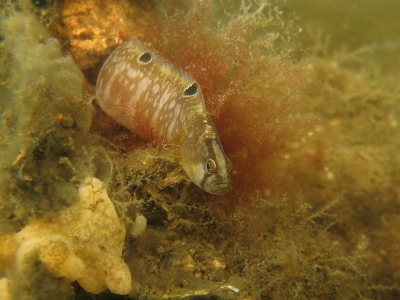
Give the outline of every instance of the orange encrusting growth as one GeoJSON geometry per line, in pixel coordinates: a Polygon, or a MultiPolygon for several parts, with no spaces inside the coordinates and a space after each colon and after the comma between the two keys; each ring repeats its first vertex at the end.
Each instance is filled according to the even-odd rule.
{"type": "Polygon", "coordinates": [[[132,5],[132,1],[126,0],[103,1],[101,0],[65,0],[60,5],[61,7],[60,20],[63,24],[57,25],[57,29],[64,37],[69,39],[69,51],[75,62],[82,71],[87,71],[111,48],[133,37],[141,37],[142,28],[149,26],[150,21],[154,22],[155,19],[151,13],[145,13],[137,6],[132,5]]]}

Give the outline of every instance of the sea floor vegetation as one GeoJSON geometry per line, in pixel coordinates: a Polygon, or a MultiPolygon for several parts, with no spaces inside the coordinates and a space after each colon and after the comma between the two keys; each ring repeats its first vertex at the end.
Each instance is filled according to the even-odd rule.
{"type": "MultiPolygon", "coordinates": [[[[296,1],[202,1],[80,0],[46,1],[10,0],[0,3],[0,296],[4,300],[29,299],[244,299],[270,300],[291,299],[398,299],[400,268],[400,98],[398,86],[400,60],[388,63],[387,55],[399,54],[400,42],[390,36],[380,44],[371,32],[359,44],[351,38],[346,49],[337,45],[340,41],[346,46],[346,29],[358,20],[352,14],[330,38],[296,1]],[[134,36],[139,38],[146,46],[192,75],[201,85],[209,113],[215,124],[226,153],[232,161],[233,190],[225,195],[210,195],[191,182],[181,167],[179,154],[174,146],[146,141],[116,123],[102,112],[96,101],[95,88],[97,74],[108,54],[118,45],[134,36]]],[[[354,7],[345,12],[339,1],[335,9],[346,16],[359,11],[354,7]]],[[[372,8],[367,5],[359,9],[360,19],[372,8]]],[[[322,8],[307,1],[311,11],[319,12],[322,8]]]]}

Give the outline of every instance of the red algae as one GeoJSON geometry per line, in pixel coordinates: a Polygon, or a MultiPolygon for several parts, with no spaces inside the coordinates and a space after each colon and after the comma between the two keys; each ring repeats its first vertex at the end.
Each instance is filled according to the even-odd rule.
{"type": "Polygon", "coordinates": [[[212,24],[213,5],[207,2],[198,2],[190,11],[179,12],[160,21],[160,29],[153,34],[149,32],[147,36],[156,41],[160,54],[192,75],[202,87],[207,107],[216,126],[226,153],[232,159],[234,190],[227,195],[219,198],[234,199],[244,194],[249,198],[257,189],[269,194],[284,190],[285,175],[280,173],[281,157],[286,151],[290,151],[289,143],[300,140],[308,131],[320,122],[317,118],[309,115],[299,115],[298,104],[301,99],[303,88],[306,84],[307,70],[296,66],[291,62],[289,43],[285,42],[285,32],[296,32],[291,23],[284,25],[277,12],[269,5],[262,6],[251,12],[229,17],[219,24],[212,24]],[[266,28],[278,30],[266,35],[256,33],[266,28]],[[276,50],[272,44],[280,42],[280,50],[276,50]],[[267,16],[275,12],[277,16],[267,16]]]}

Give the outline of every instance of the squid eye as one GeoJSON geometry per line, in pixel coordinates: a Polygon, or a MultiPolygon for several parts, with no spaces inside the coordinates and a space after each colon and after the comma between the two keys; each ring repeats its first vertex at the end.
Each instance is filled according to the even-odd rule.
{"type": "Polygon", "coordinates": [[[140,63],[147,64],[151,62],[153,57],[151,53],[149,52],[145,52],[141,54],[138,58],[138,60],[140,63]]]}
{"type": "Polygon", "coordinates": [[[184,90],[183,95],[189,97],[195,95],[197,93],[198,87],[196,82],[193,83],[193,84],[188,87],[188,88],[184,90]]]}
{"type": "Polygon", "coordinates": [[[207,159],[206,165],[206,169],[208,174],[212,174],[216,169],[217,167],[216,162],[212,159],[208,158],[210,159],[207,159]]]}
{"type": "Polygon", "coordinates": [[[233,166],[231,160],[228,158],[226,158],[226,163],[227,169],[230,173],[232,170],[233,166]]]}

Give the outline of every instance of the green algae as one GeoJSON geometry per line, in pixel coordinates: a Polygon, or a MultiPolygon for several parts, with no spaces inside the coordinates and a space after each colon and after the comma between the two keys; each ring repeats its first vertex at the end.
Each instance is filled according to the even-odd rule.
{"type": "Polygon", "coordinates": [[[2,128],[2,154],[1,193],[7,200],[8,209],[10,218],[17,222],[26,222],[28,216],[43,215],[49,210],[57,210],[74,198],[76,192],[71,194],[70,191],[76,190],[75,184],[84,174],[89,172],[79,160],[84,149],[82,147],[83,134],[87,131],[91,123],[91,104],[83,96],[82,89],[84,80],[83,76],[70,57],[65,57],[61,54],[59,42],[50,36],[47,30],[31,15],[21,12],[14,12],[11,16],[3,20],[1,26],[3,37],[2,69],[7,71],[8,77],[3,78],[2,114],[1,118],[2,128]],[[49,201],[54,190],[58,192],[54,201],[49,201]]]}

